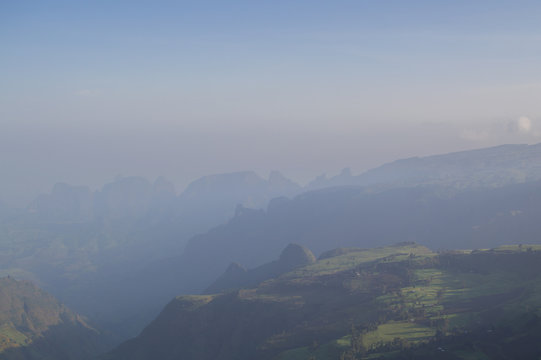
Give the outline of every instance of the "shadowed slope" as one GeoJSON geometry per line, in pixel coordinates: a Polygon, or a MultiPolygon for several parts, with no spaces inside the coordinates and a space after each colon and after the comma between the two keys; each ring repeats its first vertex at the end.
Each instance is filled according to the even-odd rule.
{"type": "Polygon", "coordinates": [[[290,271],[298,267],[304,266],[315,262],[315,258],[310,250],[300,245],[294,244],[289,244],[281,253],[279,260],[265,264],[250,270],[246,270],[237,263],[232,263],[228,268],[225,273],[203,292],[207,294],[220,292],[226,290],[230,290],[255,286],[263,281],[280,275],[290,271]]]}

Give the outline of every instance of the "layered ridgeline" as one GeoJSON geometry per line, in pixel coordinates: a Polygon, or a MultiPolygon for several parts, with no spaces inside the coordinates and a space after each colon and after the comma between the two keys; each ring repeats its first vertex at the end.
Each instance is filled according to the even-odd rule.
{"type": "Polygon", "coordinates": [[[371,249],[339,249],[322,254],[318,261],[295,269],[258,285],[212,295],[180,296],[169,303],[158,317],[138,337],[123,344],[103,358],[108,360],[193,359],[263,359],[287,360],[308,359],[323,360],[373,358],[440,358],[453,359],[476,358],[537,358],[541,353],[541,343],[537,340],[541,334],[541,246],[508,246],[490,250],[463,251],[437,254],[422,246],[410,242],[388,247],[371,249]]]}
{"type": "Polygon", "coordinates": [[[381,186],[346,186],[330,188],[304,193],[292,199],[280,198],[272,200],[266,210],[257,210],[240,207],[231,221],[204,234],[192,238],[183,254],[156,262],[129,279],[136,291],[131,295],[131,304],[164,304],[173,296],[190,293],[195,294],[204,291],[233,261],[251,269],[274,259],[288,243],[301,243],[318,254],[332,247],[364,247],[385,246],[401,240],[415,241],[432,249],[481,248],[492,248],[509,242],[538,243],[541,226],[537,214],[541,213],[541,181],[500,186],[461,188],[440,184],[430,184],[403,187],[381,186]]]}
{"type": "Polygon", "coordinates": [[[540,183],[541,145],[508,145],[498,147],[393,162],[355,177],[346,172],[334,180],[306,187],[335,186],[303,193],[293,198],[282,197],[273,199],[265,210],[256,210],[243,207],[238,209],[234,218],[226,224],[191,239],[183,254],[152,265],[136,276],[137,281],[152,282],[155,295],[162,289],[162,300],[180,293],[197,293],[204,290],[233,261],[251,268],[272,260],[289,243],[302,243],[318,254],[332,246],[355,247],[367,247],[388,245],[400,240],[415,241],[433,249],[493,247],[513,241],[533,243],[540,241],[537,235],[541,230],[541,224],[535,219],[541,208],[540,183]]]}
{"type": "MultiPolygon", "coordinates": [[[[541,213],[541,182],[534,182],[489,189],[459,191],[434,185],[373,191],[367,188],[355,187],[341,187],[305,193],[293,199],[277,199],[271,202],[266,211],[260,210],[241,209],[231,221],[191,240],[183,255],[156,264],[137,276],[137,281],[152,284],[153,294],[157,295],[162,290],[162,300],[184,293],[200,293],[210,284],[234,261],[251,269],[274,259],[288,243],[301,243],[318,254],[332,247],[373,247],[389,245],[399,240],[414,241],[432,249],[491,248],[507,243],[540,243],[541,225],[537,215],[541,213]]],[[[141,291],[139,299],[149,296],[141,291]]]]}
{"type": "Polygon", "coordinates": [[[437,184],[461,188],[484,187],[494,187],[537,180],[541,180],[541,144],[531,145],[508,145],[432,156],[401,159],[353,176],[349,169],[344,169],[340,175],[329,178],[322,174],[303,188],[276,171],[272,172],[267,180],[252,172],[242,172],[205,176],[190,183],[180,195],[176,196],[174,185],[162,177],[151,183],[140,177],[119,177],[113,182],[106,184],[100,190],[92,192],[87,186],[73,186],[63,183],[56,184],[50,194],[40,195],[26,209],[36,220],[54,222],[87,221],[98,219],[115,220],[129,218],[184,216],[188,214],[204,212],[210,218],[197,232],[225,221],[233,215],[235,206],[239,204],[251,208],[264,208],[269,200],[278,196],[293,196],[301,192],[327,187],[381,185],[399,187],[426,184],[437,184]],[[213,205],[212,210],[206,205],[213,205]]]}
{"type": "Polygon", "coordinates": [[[141,177],[119,177],[96,191],[91,191],[87,186],[74,186],[63,183],[57,183],[49,194],[40,195],[27,207],[28,217],[38,222],[85,222],[97,220],[150,219],[155,221],[171,218],[181,219],[194,213],[205,216],[197,217],[199,228],[194,231],[202,231],[218,223],[224,222],[234,214],[234,209],[237,204],[256,208],[265,206],[270,199],[277,196],[291,196],[298,193],[301,187],[274,170],[266,180],[251,171],[204,176],[190,183],[184,191],[177,196],[174,185],[161,176],[153,184],[141,177]]]}
{"type": "Polygon", "coordinates": [[[0,360],[36,360],[40,359],[73,360],[91,359],[107,348],[108,344],[107,338],[86,323],[84,319],[61,304],[52,296],[27,281],[18,281],[8,277],[0,278],[0,360]]]}
{"type": "Polygon", "coordinates": [[[233,261],[254,268],[279,256],[281,250],[289,243],[303,243],[317,254],[336,246],[382,246],[402,239],[416,241],[433,249],[491,247],[516,239],[523,242],[538,242],[539,225],[535,217],[539,205],[538,186],[534,181],[540,179],[541,145],[509,145],[488,149],[397,161],[356,176],[347,171],[331,179],[321,178],[303,188],[275,172],[266,180],[251,172],[216,175],[198,179],[178,196],[172,184],[161,178],[152,183],[137,177],[119,178],[97,191],[63,184],[56,185],[50,194],[39,197],[24,211],[14,211],[0,203],[0,274],[35,280],[68,305],[124,337],[134,335],[176,294],[203,292],[233,261]],[[203,234],[192,239],[185,251],[187,241],[198,232],[203,234]],[[227,223],[206,233],[212,226],[227,223]],[[306,190],[326,188],[301,194],[306,190]]]}

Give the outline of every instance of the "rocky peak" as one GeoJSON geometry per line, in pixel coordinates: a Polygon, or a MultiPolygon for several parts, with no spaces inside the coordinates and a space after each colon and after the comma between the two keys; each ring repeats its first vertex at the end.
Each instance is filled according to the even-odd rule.
{"type": "Polygon", "coordinates": [[[306,265],[314,263],[316,259],[312,252],[307,248],[297,244],[289,244],[282,252],[279,259],[280,263],[281,263],[290,267],[294,267],[306,265]]]}

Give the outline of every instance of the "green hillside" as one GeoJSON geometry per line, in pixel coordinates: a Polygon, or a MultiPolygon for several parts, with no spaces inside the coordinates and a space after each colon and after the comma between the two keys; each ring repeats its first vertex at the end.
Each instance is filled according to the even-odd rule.
{"type": "Polygon", "coordinates": [[[106,348],[104,337],[96,330],[91,327],[79,316],[61,304],[52,296],[27,281],[17,281],[10,277],[0,278],[0,360],[25,360],[44,359],[67,360],[91,359],[106,348]]]}
{"type": "MultiPolygon", "coordinates": [[[[340,249],[324,254],[316,263],[300,268],[252,288],[214,295],[178,297],[167,306],[159,317],[144,330],[140,336],[124,344],[108,355],[105,359],[273,359],[280,360],[399,357],[406,352],[433,350],[445,341],[455,341],[465,334],[485,334],[487,329],[499,329],[502,325],[517,324],[516,334],[521,332],[530,335],[516,319],[541,315],[541,247],[521,245],[503,247],[492,250],[460,251],[438,254],[413,243],[403,243],[394,246],[369,250],[355,249],[340,249]]],[[[455,344],[456,354],[449,350],[446,355],[467,359],[475,352],[480,352],[476,358],[485,357],[482,345],[474,351],[455,344]]]]}

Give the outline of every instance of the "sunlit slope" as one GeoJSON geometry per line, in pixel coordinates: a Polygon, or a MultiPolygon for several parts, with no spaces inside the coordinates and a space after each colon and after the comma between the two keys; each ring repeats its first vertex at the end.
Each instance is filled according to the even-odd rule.
{"type": "Polygon", "coordinates": [[[52,296],[27,281],[17,281],[12,278],[0,278],[0,359],[48,359],[63,360],[90,359],[106,348],[104,340],[100,333],[86,324],[84,320],[61,304],[52,296]]]}

